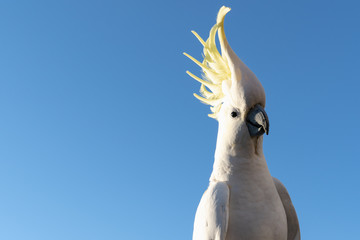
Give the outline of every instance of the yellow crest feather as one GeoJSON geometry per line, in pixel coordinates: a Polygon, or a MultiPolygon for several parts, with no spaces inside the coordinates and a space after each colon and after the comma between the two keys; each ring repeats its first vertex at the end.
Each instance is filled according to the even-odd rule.
{"type": "Polygon", "coordinates": [[[200,66],[203,72],[203,79],[196,76],[188,71],[186,73],[193,78],[201,83],[200,93],[202,96],[195,94],[193,95],[203,103],[213,106],[210,108],[213,113],[208,115],[210,116],[208,117],[217,118],[217,114],[220,110],[223,99],[225,95],[222,89],[222,83],[228,80],[230,82],[231,74],[226,58],[220,54],[216,46],[216,42],[215,40],[217,31],[223,26],[225,16],[231,9],[224,6],[220,8],[217,18],[217,23],[211,28],[208,39],[207,38],[206,43],[195,31],[191,31],[200,42],[203,46],[203,55],[204,59],[202,63],[186,53],[183,54],[189,58],[199,66],[200,66]]]}

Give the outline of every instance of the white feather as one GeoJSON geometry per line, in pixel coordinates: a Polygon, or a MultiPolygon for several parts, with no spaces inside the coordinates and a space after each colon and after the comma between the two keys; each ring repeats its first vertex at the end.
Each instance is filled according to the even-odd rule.
{"type": "Polygon", "coordinates": [[[229,212],[229,189],[226,183],[220,182],[211,182],[207,190],[203,195],[198,207],[195,218],[194,226],[193,239],[196,240],[225,240],[226,235],[229,212]]]}

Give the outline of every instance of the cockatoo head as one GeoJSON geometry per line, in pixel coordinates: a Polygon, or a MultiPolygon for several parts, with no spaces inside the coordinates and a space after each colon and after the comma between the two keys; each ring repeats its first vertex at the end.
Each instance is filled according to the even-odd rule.
{"type": "Polygon", "coordinates": [[[211,105],[212,112],[209,116],[219,121],[219,134],[229,142],[229,146],[237,143],[248,144],[256,143],[258,138],[269,131],[269,123],[267,115],[265,111],[265,94],[264,89],[260,82],[255,75],[237,56],[231,48],[226,38],[224,30],[224,19],[230,8],[224,6],[220,8],[217,18],[217,22],[212,28],[206,43],[196,32],[192,31],[204,47],[203,53],[204,57],[203,63],[198,61],[186,53],[183,53],[202,68],[204,74],[202,79],[187,71],[190,76],[201,83],[200,92],[202,96],[195,94],[193,95],[204,103],[211,105]],[[217,49],[215,41],[216,34],[217,32],[221,48],[221,55],[217,49]]]}

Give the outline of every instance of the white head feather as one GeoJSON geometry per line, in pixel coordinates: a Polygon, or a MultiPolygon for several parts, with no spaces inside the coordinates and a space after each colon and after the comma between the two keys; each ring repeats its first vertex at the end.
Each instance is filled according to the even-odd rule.
{"type": "Polygon", "coordinates": [[[200,92],[202,96],[195,94],[193,95],[204,103],[212,106],[210,110],[214,113],[208,115],[218,120],[218,114],[223,103],[227,101],[242,112],[244,117],[247,111],[257,103],[265,107],[265,92],[260,82],[255,75],[236,55],[231,48],[226,38],[224,28],[224,22],[225,16],[231,9],[224,6],[220,8],[217,18],[217,22],[210,30],[209,38],[205,41],[194,31],[191,32],[196,36],[203,46],[204,59],[202,63],[191,56],[185,53],[184,54],[201,67],[204,74],[202,79],[187,71],[190,76],[201,83],[200,92]],[[217,31],[221,49],[221,55],[217,49],[215,40],[216,36],[217,31]]]}

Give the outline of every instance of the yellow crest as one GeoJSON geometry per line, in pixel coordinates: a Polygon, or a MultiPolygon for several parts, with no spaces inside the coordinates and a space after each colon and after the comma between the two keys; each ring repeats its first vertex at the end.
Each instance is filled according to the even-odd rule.
{"type": "Polygon", "coordinates": [[[217,114],[220,110],[225,95],[223,91],[223,83],[227,81],[231,81],[231,72],[226,57],[218,52],[215,40],[217,31],[221,42],[224,37],[226,40],[223,28],[225,15],[232,9],[224,6],[220,8],[217,18],[217,23],[211,28],[208,39],[205,42],[195,31],[191,31],[197,38],[203,46],[203,52],[204,60],[200,62],[185,52],[184,54],[189,58],[199,66],[200,66],[203,72],[203,79],[196,76],[188,71],[186,73],[201,83],[200,92],[201,96],[194,93],[194,96],[202,102],[211,106],[210,108],[212,112],[208,117],[217,118],[217,114]],[[222,32],[218,32],[220,28],[222,32]]]}

